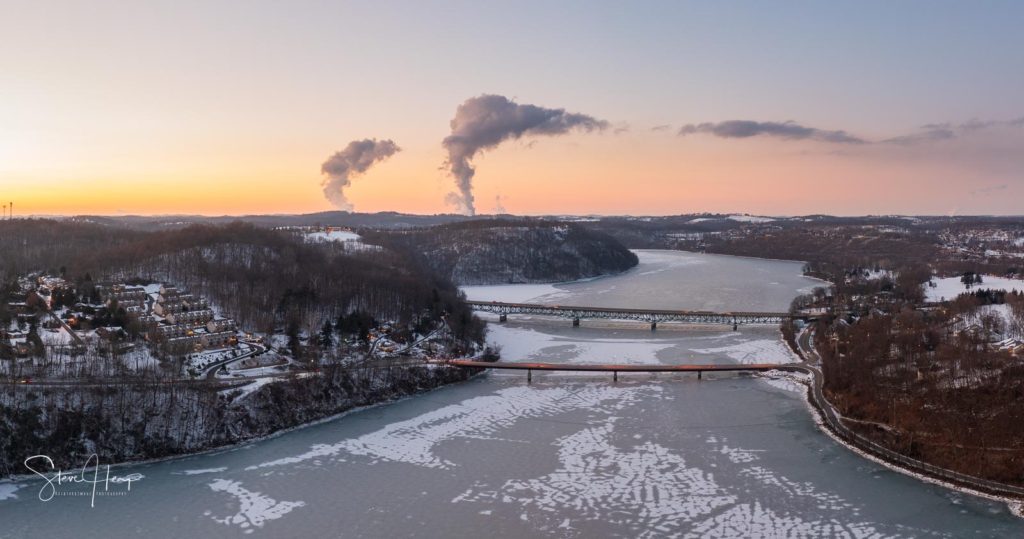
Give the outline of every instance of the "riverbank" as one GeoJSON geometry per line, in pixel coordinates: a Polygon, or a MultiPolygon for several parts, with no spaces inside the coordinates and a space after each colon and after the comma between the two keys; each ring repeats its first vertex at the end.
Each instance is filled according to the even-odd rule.
{"type": "MultiPolygon", "coordinates": [[[[798,345],[794,350],[791,343],[791,350],[800,360],[801,364],[791,366],[812,375],[804,397],[819,428],[838,443],[860,455],[893,470],[908,476],[960,492],[1006,503],[1014,514],[1024,517],[1024,488],[975,477],[935,466],[888,449],[854,432],[842,423],[842,416],[823,394],[824,376],[818,367],[809,363],[804,351],[798,345]]],[[[814,341],[806,340],[813,346],[814,341]]]]}
{"type": "MultiPolygon", "coordinates": [[[[110,470],[115,470],[178,461],[192,458],[213,456],[245,449],[250,446],[278,438],[285,435],[341,419],[352,414],[398,403],[421,396],[455,385],[467,382],[485,374],[486,370],[471,373],[469,369],[460,369],[470,373],[465,379],[435,386],[412,393],[382,400],[369,404],[357,406],[341,411],[336,414],[291,427],[284,428],[262,436],[252,438],[226,445],[203,450],[149,459],[123,461],[109,464],[110,470]]],[[[26,482],[41,480],[36,474],[18,474],[0,478],[0,502],[5,497],[24,487],[26,482]]]]}
{"type": "Polygon", "coordinates": [[[29,433],[11,430],[1,419],[0,469],[3,477],[18,479],[25,455],[45,454],[53,459],[55,468],[74,469],[92,454],[98,455],[101,462],[114,462],[120,467],[221,451],[329,420],[363,407],[392,402],[472,378],[476,373],[471,370],[431,365],[374,369],[354,375],[350,371],[324,372],[320,376],[279,381],[261,386],[249,394],[212,388],[136,387],[100,388],[48,388],[42,391],[14,386],[0,395],[0,407],[4,418],[34,419],[38,428],[29,433]]]}

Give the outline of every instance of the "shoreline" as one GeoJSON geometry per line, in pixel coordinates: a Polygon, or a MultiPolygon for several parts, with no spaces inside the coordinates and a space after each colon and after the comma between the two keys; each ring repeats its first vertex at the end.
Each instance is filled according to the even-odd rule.
{"type": "MultiPolygon", "coordinates": [[[[681,249],[641,249],[649,251],[667,251],[682,252],[703,255],[709,255],[754,260],[776,262],[784,262],[806,264],[808,261],[759,257],[744,255],[737,255],[721,253],[713,253],[693,251],[681,249]]],[[[823,279],[802,273],[799,274],[803,277],[831,285],[835,283],[823,279]]]]}
{"type": "MultiPolygon", "coordinates": [[[[921,471],[916,470],[911,467],[876,454],[861,448],[830,427],[822,409],[813,396],[815,373],[822,377],[822,383],[824,383],[824,374],[808,364],[802,354],[790,346],[783,338],[786,347],[797,360],[793,365],[811,376],[808,380],[798,382],[805,386],[805,390],[800,392],[802,399],[818,429],[839,445],[868,460],[900,474],[956,492],[1006,504],[1010,512],[1018,518],[1024,518],[1024,499],[986,492],[921,471]]],[[[825,405],[830,407],[837,418],[843,417],[822,394],[825,405]]],[[[954,473],[960,473],[953,470],[945,470],[954,473]]],[[[915,460],[910,457],[903,456],[908,459],[915,460]]]]}
{"type": "MultiPolygon", "coordinates": [[[[473,373],[464,380],[446,383],[424,390],[412,393],[395,398],[382,400],[374,403],[350,408],[322,418],[288,427],[260,436],[220,446],[197,451],[146,459],[125,461],[100,466],[109,466],[111,470],[120,469],[136,466],[142,467],[195,457],[208,456],[240,450],[247,446],[278,437],[302,429],[319,425],[340,419],[351,414],[399,402],[427,394],[451,386],[472,381],[487,372],[473,373]]],[[[0,486],[28,481],[43,481],[37,474],[23,474],[4,477],[0,477],[0,486]]]]}
{"type": "Polygon", "coordinates": [[[911,478],[956,492],[1006,504],[1010,512],[1020,518],[1024,518],[1024,500],[989,493],[973,489],[913,470],[895,463],[864,450],[849,442],[828,427],[820,409],[813,403],[809,393],[813,390],[808,382],[798,382],[805,386],[806,390],[800,392],[801,398],[818,430],[839,445],[851,451],[860,457],[877,464],[885,468],[911,478]]]}
{"type": "MultiPolygon", "coordinates": [[[[552,292],[565,292],[559,286],[594,282],[603,279],[627,275],[640,269],[642,262],[638,262],[638,264],[624,271],[577,279],[578,280],[519,283],[473,284],[457,285],[458,289],[465,294],[465,288],[502,287],[529,286],[547,286],[553,288],[552,292]]],[[[641,252],[662,253],[684,253],[696,255],[724,257],[761,261],[806,264],[806,261],[768,258],[749,256],[714,253],[705,253],[680,249],[628,249],[638,256],[641,252]]],[[[830,281],[804,274],[802,271],[797,273],[800,277],[808,279],[830,286],[835,285],[830,281]]],[[[480,298],[475,301],[491,301],[491,298],[480,298]]],[[[542,294],[528,299],[530,301],[548,294],[542,294]]]]}

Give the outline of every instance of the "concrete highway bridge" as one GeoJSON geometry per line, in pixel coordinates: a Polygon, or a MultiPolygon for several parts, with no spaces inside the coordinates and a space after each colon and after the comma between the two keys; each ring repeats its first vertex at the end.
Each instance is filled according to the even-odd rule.
{"type": "Polygon", "coordinates": [[[671,310],[609,308],[551,305],[478,301],[466,301],[475,310],[499,315],[500,322],[506,321],[508,315],[520,314],[558,317],[572,319],[574,328],[580,325],[580,319],[605,319],[639,321],[650,324],[651,330],[656,330],[658,322],[677,322],[689,324],[717,324],[732,325],[734,330],[740,325],[757,324],[767,324],[776,325],[789,318],[804,318],[781,312],[724,312],[671,310]]]}

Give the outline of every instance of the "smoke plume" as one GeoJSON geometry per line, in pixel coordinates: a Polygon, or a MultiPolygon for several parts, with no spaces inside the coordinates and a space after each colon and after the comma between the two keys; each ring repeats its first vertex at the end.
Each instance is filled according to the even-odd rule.
{"type": "Polygon", "coordinates": [[[334,154],[322,164],[321,171],[325,177],[322,181],[322,186],[325,197],[337,208],[344,211],[353,211],[353,205],[347,200],[344,191],[350,184],[353,177],[364,173],[374,164],[387,158],[402,150],[391,140],[364,139],[350,142],[346,148],[334,154]]]}
{"type": "Polygon", "coordinates": [[[566,134],[574,130],[587,132],[606,129],[609,123],[584,114],[567,112],[563,109],[552,109],[526,104],[518,104],[501,95],[482,95],[468,99],[457,108],[454,118],[450,121],[451,133],[442,143],[448,154],[446,164],[455,180],[458,193],[449,193],[445,201],[458,207],[460,212],[470,215],[475,214],[475,207],[472,182],[476,171],[471,162],[478,152],[495,148],[503,142],[529,136],[554,136],[566,134]]]}

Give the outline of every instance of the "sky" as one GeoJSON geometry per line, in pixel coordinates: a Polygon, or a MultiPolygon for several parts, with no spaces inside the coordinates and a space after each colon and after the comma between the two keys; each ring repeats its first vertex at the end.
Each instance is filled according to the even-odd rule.
{"type": "Polygon", "coordinates": [[[770,215],[829,214],[1024,214],[1024,2],[641,2],[586,1],[452,2],[334,1],[0,2],[0,198],[21,214],[205,214],[306,213],[349,207],[361,212],[392,211],[423,213],[467,211],[467,201],[478,213],[661,215],[700,212],[741,212],[770,215]],[[388,151],[356,155],[345,151],[384,145],[388,151]]]}

